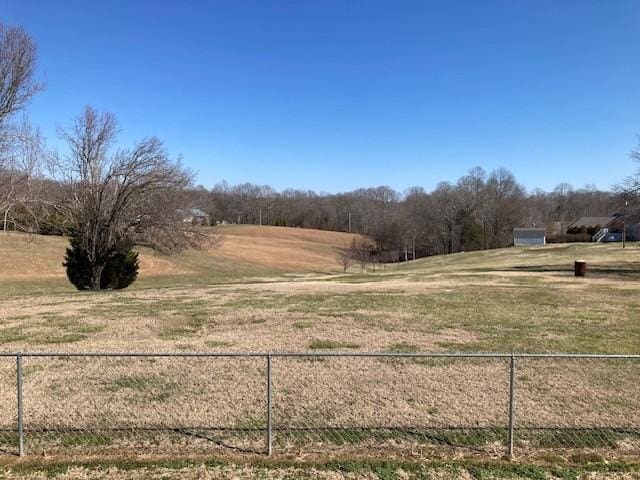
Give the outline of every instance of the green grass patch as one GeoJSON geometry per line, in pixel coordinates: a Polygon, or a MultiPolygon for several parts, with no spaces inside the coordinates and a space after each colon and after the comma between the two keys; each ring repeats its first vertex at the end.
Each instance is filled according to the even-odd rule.
{"type": "Polygon", "coordinates": [[[314,326],[314,322],[310,321],[297,321],[292,324],[293,328],[300,330],[311,328],[314,326]]]}
{"type": "Polygon", "coordinates": [[[212,340],[210,341],[206,341],[205,344],[208,348],[218,348],[229,347],[233,345],[233,343],[231,342],[219,340],[212,340]]]}
{"type": "Polygon", "coordinates": [[[406,343],[408,342],[403,342],[399,343],[393,344],[388,347],[387,351],[391,353],[415,353],[419,350],[417,345],[406,343]]]}
{"type": "Polygon", "coordinates": [[[82,432],[76,432],[74,433],[64,434],[61,438],[60,443],[66,447],[97,447],[111,445],[113,440],[108,436],[100,433],[82,432]]]}
{"type": "Polygon", "coordinates": [[[167,322],[161,326],[158,333],[159,337],[164,340],[174,340],[191,336],[198,332],[202,327],[209,323],[207,316],[202,314],[192,314],[188,316],[172,317],[164,321],[167,322]]]}
{"type": "Polygon", "coordinates": [[[10,464],[12,475],[34,476],[43,475],[49,478],[68,477],[72,470],[86,469],[89,478],[105,478],[110,470],[117,469],[127,478],[129,472],[138,479],[142,472],[146,478],[156,474],[160,478],[171,480],[182,478],[185,470],[198,468],[201,475],[205,471],[213,472],[220,468],[232,471],[236,469],[253,478],[264,478],[306,480],[317,478],[317,471],[329,473],[336,479],[353,478],[376,478],[380,480],[424,480],[433,478],[450,479],[465,478],[482,479],[518,479],[537,480],[555,478],[564,480],[586,478],[596,475],[604,476],[610,474],[625,475],[635,478],[640,470],[640,464],[629,462],[569,463],[562,465],[549,465],[526,462],[511,462],[496,460],[487,461],[468,459],[444,461],[423,459],[419,461],[383,459],[359,460],[342,459],[327,461],[305,461],[276,458],[271,460],[255,458],[246,461],[221,459],[187,459],[155,460],[133,459],[88,460],[71,462],[34,459],[10,464]]]}
{"type": "Polygon", "coordinates": [[[309,349],[314,350],[323,350],[346,349],[356,349],[360,347],[360,345],[354,343],[344,342],[340,342],[331,340],[313,339],[309,344],[309,349]]]}
{"type": "Polygon", "coordinates": [[[8,344],[18,342],[31,342],[35,344],[61,344],[77,342],[86,339],[91,335],[102,331],[107,327],[102,324],[92,324],[84,322],[80,319],[59,315],[46,314],[35,320],[31,318],[21,320],[20,325],[0,328],[0,344],[8,344]]]}
{"type": "Polygon", "coordinates": [[[154,375],[124,375],[115,378],[103,388],[107,391],[112,393],[123,392],[131,394],[127,399],[133,402],[144,402],[151,401],[164,402],[178,392],[180,388],[178,384],[163,377],[154,375]]]}
{"type": "MultiPolygon", "coordinates": [[[[614,449],[618,447],[618,442],[628,435],[609,429],[586,429],[584,430],[560,430],[536,433],[532,438],[533,443],[543,448],[565,448],[596,449],[600,448],[609,449],[614,449]]],[[[640,439],[640,435],[636,435],[636,441],[640,439]]],[[[526,434],[524,438],[529,437],[526,434]]]]}
{"type": "Polygon", "coordinates": [[[27,340],[29,338],[25,328],[19,327],[6,327],[1,329],[0,330],[0,344],[4,344],[23,341],[27,340]]]}

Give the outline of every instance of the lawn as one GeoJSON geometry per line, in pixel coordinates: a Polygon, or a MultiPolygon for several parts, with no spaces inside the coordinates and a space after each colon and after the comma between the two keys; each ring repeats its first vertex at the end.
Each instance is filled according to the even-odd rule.
{"type": "MultiPolygon", "coordinates": [[[[156,267],[143,270],[135,288],[116,292],[75,292],[58,279],[38,283],[36,278],[10,278],[7,267],[1,284],[0,347],[3,351],[286,352],[509,352],[640,353],[640,282],[638,245],[561,245],[542,248],[517,248],[435,257],[363,272],[355,266],[349,274],[329,273],[337,264],[320,273],[252,256],[243,263],[204,252],[186,252],[180,257],[158,257],[156,267]],[[574,278],[571,265],[576,258],[586,259],[590,269],[587,278],[574,278]]],[[[112,455],[138,444],[127,435],[146,431],[145,449],[165,451],[187,443],[197,451],[220,452],[219,447],[264,452],[266,369],[265,358],[237,359],[28,358],[24,359],[30,449],[35,452],[98,448],[112,455]],[[91,433],[91,441],[75,432],[57,435],[70,427],[91,433]],[[155,429],[172,428],[169,435],[154,436],[155,429]]],[[[508,360],[275,358],[272,365],[277,451],[289,454],[312,445],[328,451],[412,451],[416,445],[460,446],[496,459],[504,455],[508,409],[508,360]]],[[[612,459],[640,451],[640,399],[637,394],[639,363],[556,360],[521,360],[517,372],[519,449],[592,448],[614,451],[612,459]]],[[[0,425],[11,429],[15,399],[15,358],[0,364],[2,383],[0,425]]],[[[10,450],[14,437],[0,433],[0,443],[10,450]]],[[[325,262],[333,262],[333,248],[324,247],[325,262]]],[[[42,268],[55,262],[40,252],[42,268]]],[[[303,250],[313,240],[307,239],[297,247],[303,250]]]]}
{"type": "Polygon", "coordinates": [[[608,479],[631,480],[640,478],[640,466],[633,464],[590,462],[579,459],[558,465],[498,462],[440,461],[415,462],[407,461],[360,461],[336,460],[329,462],[317,462],[309,461],[302,463],[290,461],[270,462],[253,461],[249,463],[216,460],[162,461],[126,461],[62,463],[11,465],[0,478],[8,480],[37,480],[45,478],[64,480],[75,478],[94,480],[110,479],[117,480],[159,479],[167,480],[182,479],[190,480],[205,479],[235,480],[254,478],[276,480],[425,480],[491,479],[500,478],[516,480],[575,479],[603,480],[608,479]]]}
{"type": "Polygon", "coordinates": [[[324,275],[270,269],[252,262],[240,263],[198,252],[185,252],[178,258],[161,256],[159,262],[172,262],[173,270],[164,267],[146,268],[133,289],[115,292],[75,292],[62,279],[40,280],[6,277],[1,280],[0,347],[6,350],[61,349],[77,351],[100,350],[195,350],[294,351],[343,348],[365,351],[390,351],[399,343],[416,351],[637,353],[640,342],[640,248],[634,245],[623,250],[617,245],[562,245],[543,248],[517,249],[449,255],[389,266],[374,272],[324,275]],[[584,257],[589,263],[588,278],[572,277],[572,260],[584,257]]]}

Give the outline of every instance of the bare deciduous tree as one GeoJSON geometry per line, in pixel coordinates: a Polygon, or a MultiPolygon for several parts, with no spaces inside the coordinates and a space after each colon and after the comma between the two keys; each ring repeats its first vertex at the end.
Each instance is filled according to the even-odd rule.
{"type": "Polygon", "coordinates": [[[87,107],[69,128],[60,132],[69,147],[69,154],[55,162],[54,171],[67,190],[65,210],[73,230],[73,235],[81,249],[85,251],[91,267],[91,289],[99,289],[102,272],[112,256],[131,248],[134,244],[148,246],[161,251],[175,251],[201,243],[206,237],[192,230],[183,220],[181,213],[184,209],[182,190],[191,184],[192,174],[181,166],[180,160],[170,159],[160,140],[154,137],[143,139],[131,149],[118,149],[111,155],[118,131],[116,117],[109,112],[99,113],[91,107],[87,107]]]}
{"type": "Polygon", "coordinates": [[[24,117],[18,124],[10,124],[10,119],[19,111],[24,108],[31,98],[41,89],[42,85],[34,80],[37,58],[37,46],[22,28],[5,26],[0,22],[0,220],[2,228],[5,232],[9,229],[28,230],[27,223],[31,224],[38,223],[35,208],[37,197],[37,187],[41,185],[37,180],[41,164],[45,156],[44,141],[38,130],[33,128],[24,117]]]}
{"type": "Polygon", "coordinates": [[[0,128],[4,126],[8,118],[23,108],[36,93],[42,88],[42,84],[34,80],[37,61],[37,45],[22,28],[6,26],[0,23],[0,128]]]}
{"type": "Polygon", "coordinates": [[[631,237],[636,239],[640,239],[640,136],[639,138],[639,147],[631,152],[631,158],[637,165],[637,169],[635,173],[624,180],[621,185],[616,187],[617,194],[617,205],[620,211],[624,212],[625,232],[627,238],[631,237]]]}
{"type": "Polygon", "coordinates": [[[336,254],[336,259],[343,270],[343,273],[347,273],[348,269],[355,263],[355,259],[353,257],[353,252],[349,249],[342,249],[336,254]]]}
{"type": "MultiPolygon", "coordinates": [[[[621,191],[629,197],[640,197],[640,145],[636,150],[632,151],[630,155],[631,159],[638,165],[638,169],[634,175],[628,176],[618,188],[617,190],[621,191]]],[[[640,143],[640,136],[638,142],[640,143]]]]}
{"type": "Polygon", "coordinates": [[[33,127],[24,116],[19,123],[6,128],[5,132],[8,139],[0,155],[2,162],[0,166],[0,219],[3,231],[11,230],[32,231],[37,230],[41,203],[43,183],[41,174],[43,165],[51,155],[46,148],[44,139],[38,129],[33,127]]]}
{"type": "Polygon", "coordinates": [[[374,254],[375,246],[370,239],[362,236],[357,236],[352,239],[351,244],[347,252],[346,252],[354,262],[359,264],[363,272],[370,262],[375,266],[374,254]]]}

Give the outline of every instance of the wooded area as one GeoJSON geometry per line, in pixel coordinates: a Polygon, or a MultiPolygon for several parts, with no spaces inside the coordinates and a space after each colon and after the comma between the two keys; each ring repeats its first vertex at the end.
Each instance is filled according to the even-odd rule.
{"type": "MultiPolygon", "coordinates": [[[[387,186],[357,189],[351,192],[332,194],[290,189],[279,192],[270,187],[246,183],[232,186],[223,181],[209,190],[202,187],[189,192],[190,202],[207,212],[212,223],[241,223],[322,229],[356,233],[370,236],[374,244],[374,254],[379,256],[381,261],[396,261],[446,253],[503,247],[512,244],[513,227],[533,227],[546,228],[549,241],[565,241],[572,238],[566,235],[568,225],[579,217],[623,213],[625,199],[635,198],[630,194],[621,191],[602,191],[593,186],[576,189],[564,182],[549,193],[538,189],[528,192],[506,168],[487,173],[478,166],[454,183],[442,182],[430,193],[418,185],[400,193],[387,186]]],[[[637,207],[629,203],[627,214],[631,220],[636,215],[637,207]]]]}

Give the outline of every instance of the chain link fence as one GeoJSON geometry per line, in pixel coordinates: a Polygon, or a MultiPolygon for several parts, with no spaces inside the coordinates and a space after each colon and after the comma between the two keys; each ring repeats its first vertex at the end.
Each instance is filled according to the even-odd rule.
{"type": "Polygon", "coordinates": [[[467,447],[493,453],[503,450],[508,417],[509,391],[508,362],[504,359],[407,357],[298,356],[275,358],[273,365],[273,409],[275,445],[278,451],[303,450],[314,446],[319,452],[334,449],[402,449],[423,446],[467,447]]]}
{"type": "Polygon", "coordinates": [[[252,453],[330,453],[412,452],[445,454],[464,452],[485,456],[530,455],[551,450],[592,451],[608,456],[640,456],[640,356],[592,355],[452,354],[298,353],[190,353],[162,354],[144,353],[114,354],[25,353],[0,355],[0,454],[109,454],[138,453],[187,454],[229,451],[252,453]]]}
{"type": "Polygon", "coordinates": [[[517,363],[516,376],[517,425],[516,448],[535,449],[573,448],[623,454],[640,452],[640,361],[636,358],[615,358],[609,357],[587,358],[550,358],[538,357],[518,359],[517,363]]]}

